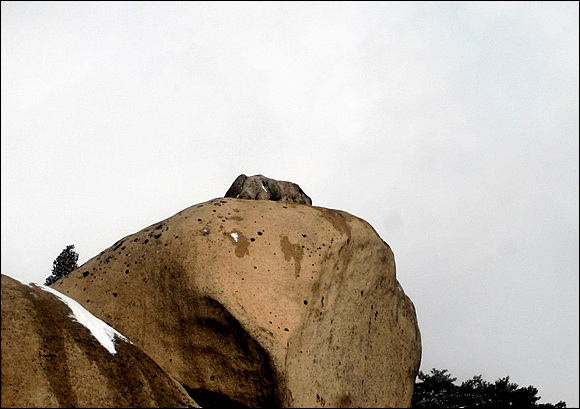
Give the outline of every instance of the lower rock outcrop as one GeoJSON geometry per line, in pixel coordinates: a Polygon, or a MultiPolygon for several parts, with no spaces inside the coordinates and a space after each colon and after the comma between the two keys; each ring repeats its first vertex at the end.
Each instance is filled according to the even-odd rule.
{"type": "Polygon", "coordinates": [[[118,338],[111,352],[82,324],[70,316],[71,309],[53,294],[33,285],[26,285],[2,274],[1,278],[2,294],[2,307],[1,318],[2,334],[1,345],[2,365],[1,388],[1,407],[199,407],[190,397],[179,383],[172,378],[141,350],[129,342],[118,338]]]}
{"type": "Polygon", "coordinates": [[[396,279],[394,256],[390,248],[367,222],[345,212],[281,201],[222,198],[195,205],[119,241],[52,286],[83,304],[87,309],[125,335],[182,385],[202,407],[226,406],[231,407],[404,407],[410,405],[421,356],[421,340],[414,307],[396,279]]]}

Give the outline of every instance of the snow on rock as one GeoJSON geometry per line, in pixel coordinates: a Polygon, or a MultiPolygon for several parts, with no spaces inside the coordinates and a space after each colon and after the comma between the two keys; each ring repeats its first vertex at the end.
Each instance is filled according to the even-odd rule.
{"type": "Polygon", "coordinates": [[[98,341],[112,354],[116,354],[115,343],[115,336],[127,342],[131,342],[127,338],[104,322],[96,317],[74,300],[51,288],[43,285],[36,284],[36,286],[53,294],[67,305],[71,309],[72,313],[70,317],[85,326],[98,341]]]}
{"type": "Polygon", "coordinates": [[[79,303],[65,295],[49,287],[35,283],[25,283],[19,280],[17,280],[28,286],[35,286],[54,295],[68,306],[73,313],[69,316],[86,327],[97,340],[112,354],[116,354],[115,343],[115,336],[127,342],[132,343],[131,341],[104,322],[96,317],[79,304],[79,303]]]}
{"type": "Polygon", "coordinates": [[[234,242],[238,242],[238,234],[234,232],[235,233],[231,233],[232,238],[236,241],[234,242]]]}

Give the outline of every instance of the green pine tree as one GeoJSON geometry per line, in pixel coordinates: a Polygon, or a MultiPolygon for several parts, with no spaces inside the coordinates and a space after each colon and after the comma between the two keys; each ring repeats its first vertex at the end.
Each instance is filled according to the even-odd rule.
{"type": "Polygon", "coordinates": [[[78,267],[77,263],[79,255],[74,250],[75,246],[72,244],[67,246],[53,262],[53,266],[51,275],[46,279],[45,285],[50,285],[67,275],[78,267]]]}
{"type": "Polygon", "coordinates": [[[509,376],[498,380],[493,383],[483,380],[481,375],[475,376],[471,379],[463,382],[460,386],[455,384],[456,378],[452,378],[446,369],[440,370],[433,368],[430,375],[419,372],[418,378],[421,382],[415,382],[415,390],[412,400],[413,407],[418,408],[490,408],[503,407],[532,408],[567,408],[566,403],[561,401],[556,404],[538,404],[537,402],[541,397],[537,396],[538,390],[532,386],[520,387],[516,384],[509,382],[509,376]]]}

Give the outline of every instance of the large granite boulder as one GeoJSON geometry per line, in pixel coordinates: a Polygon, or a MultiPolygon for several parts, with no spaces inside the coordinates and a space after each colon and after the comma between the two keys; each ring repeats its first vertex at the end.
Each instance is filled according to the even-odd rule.
{"type": "Polygon", "coordinates": [[[280,181],[266,177],[262,175],[256,175],[248,177],[244,174],[240,174],[236,179],[228,190],[225,195],[226,198],[255,199],[253,200],[269,200],[287,202],[312,205],[312,200],[302,190],[296,183],[284,181],[280,181]]]}
{"type": "Polygon", "coordinates": [[[141,350],[111,328],[91,315],[79,305],[69,299],[69,304],[44,287],[23,284],[2,274],[1,281],[1,327],[2,331],[1,344],[2,373],[1,380],[1,407],[199,407],[189,396],[180,384],[172,378],[141,350]]]}
{"type": "Polygon", "coordinates": [[[165,371],[178,380],[201,406],[301,407],[409,407],[421,355],[420,335],[414,307],[396,279],[394,256],[390,248],[367,222],[345,212],[279,201],[221,198],[195,205],[119,241],[52,286],[80,302],[96,316],[111,324],[157,362],[165,371]]]}

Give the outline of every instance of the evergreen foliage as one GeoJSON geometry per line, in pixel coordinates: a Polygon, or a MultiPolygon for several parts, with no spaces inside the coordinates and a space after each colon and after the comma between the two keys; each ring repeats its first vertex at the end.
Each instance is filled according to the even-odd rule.
{"type": "Polygon", "coordinates": [[[566,403],[561,401],[556,404],[538,404],[537,402],[541,397],[537,396],[538,390],[532,386],[520,387],[516,384],[509,382],[509,376],[498,380],[493,383],[483,380],[481,375],[475,376],[471,379],[463,382],[460,386],[455,385],[456,378],[452,378],[446,369],[440,370],[433,368],[430,375],[419,372],[418,378],[422,382],[416,382],[412,402],[413,408],[490,408],[503,407],[532,408],[567,408],[566,403]]]}
{"type": "Polygon", "coordinates": [[[67,275],[78,267],[77,263],[79,255],[74,250],[75,246],[72,244],[67,246],[53,262],[53,266],[51,275],[46,279],[45,285],[50,285],[67,275]]]}

